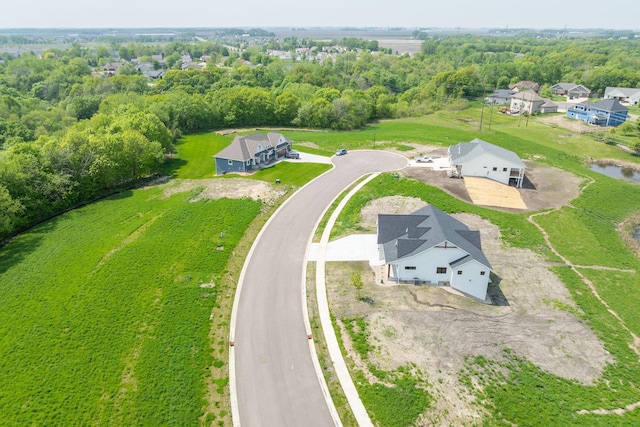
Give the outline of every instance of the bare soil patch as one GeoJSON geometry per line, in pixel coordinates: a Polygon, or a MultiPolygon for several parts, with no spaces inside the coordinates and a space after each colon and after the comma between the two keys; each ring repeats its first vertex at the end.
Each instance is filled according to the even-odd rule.
{"type": "Polygon", "coordinates": [[[280,185],[276,186],[266,182],[241,178],[230,178],[222,179],[219,178],[215,179],[185,180],[177,180],[169,182],[166,186],[163,193],[164,197],[169,197],[174,194],[199,190],[192,200],[197,201],[207,199],[234,198],[234,199],[247,197],[256,200],[260,200],[268,204],[272,204],[287,192],[287,186],[280,185]]]}
{"type": "Polygon", "coordinates": [[[560,127],[569,130],[573,132],[582,133],[588,133],[595,132],[598,130],[608,129],[600,126],[589,125],[589,124],[581,120],[570,119],[563,115],[549,115],[551,116],[538,117],[537,121],[542,123],[547,124],[553,127],[560,127]]]}
{"type": "MultiPolygon", "coordinates": [[[[458,380],[458,373],[464,365],[465,356],[482,355],[494,360],[502,360],[504,348],[508,348],[550,373],[585,384],[593,384],[607,364],[613,361],[591,329],[572,313],[580,312],[562,283],[550,270],[551,265],[541,256],[529,250],[503,247],[499,229],[489,222],[471,214],[456,214],[456,218],[473,229],[480,230],[484,251],[498,276],[499,285],[491,285],[490,290],[495,305],[485,305],[468,298],[448,292],[446,288],[386,284],[384,277],[384,269],[380,267],[371,268],[367,263],[327,263],[327,286],[332,312],[336,318],[362,316],[369,322],[370,342],[377,349],[369,358],[378,367],[390,370],[411,362],[428,375],[435,402],[419,422],[423,425],[456,425],[479,423],[483,417],[485,409],[474,403],[475,399],[458,380]],[[349,278],[354,272],[360,272],[365,284],[361,294],[370,298],[373,305],[358,300],[354,287],[350,285],[349,278]]],[[[369,223],[373,211],[388,212],[391,205],[398,205],[399,199],[385,198],[373,202],[363,209],[363,218],[369,223]]],[[[399,211],[409,212],[415,210],[415,199],[408,199],[399,211]]]]}

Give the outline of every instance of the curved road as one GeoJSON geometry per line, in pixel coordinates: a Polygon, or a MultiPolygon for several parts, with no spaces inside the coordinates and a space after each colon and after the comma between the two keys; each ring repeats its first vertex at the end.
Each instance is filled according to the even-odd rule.
{"type": "Polygon", "coordinates": [[[246,261],[237,296],[231,333],[234,346],[230,353],[231,393],[235,393],[237,401],[237,413],[234,417],[234,425],[243,427],[330,426],[335,424],[316,373],[305,328],[305,314],[303,310],[302,275],[309,238],[322,213],[337,195],[358,178],[368,173],[397,170],[407,165],[406,159],[398,155],[381,151],[355,151],[343,156],[332,158],[336,167],[294,194],[273,216],[263,230],[246,261]]]}

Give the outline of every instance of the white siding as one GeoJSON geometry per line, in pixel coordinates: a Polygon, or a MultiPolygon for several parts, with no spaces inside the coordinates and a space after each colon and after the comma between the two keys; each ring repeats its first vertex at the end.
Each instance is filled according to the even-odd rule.
{"type": "Polygon", "coordinates": [[[484,300],[486,297],[487,288],[490,275],[490,270],[485,266],[474,260],[471,261],[452,269],[450,282],[451,287],[474,297],[484,300]],[[462,272],[462,274],[458,274],[458,270],[462,272]],[[485,275],[481,275],[482,271],[484,271],[485,275]]]}
{"type": "MultiPolygon", "coordinates": [[[[441,281],[448,281],[450,277],[450,263],[467,255],[467,252],[447,242],[448,248],[436,247],[431,248],[412,257],[403,258],[392,263],[391,277],[398,278],[402,280],[410,280],[417,279],[421,281],[429,281],[436,285],[441,281]],[[446,267],[446,273],[438,274],[437,267],[446,267]],[[415,267],[415,269],[407,269],[404,267],[415,267]]],[[[444,242],[436,246],[444,246],[444,242]]]]}
{"type": "Polygon", "coordinates": [[[466,176],[485,177],[507,185],[509,184],[509,180],[511,168],[519,168],[519,167],[506,160],[488,153],[486,153],[473,159],[465,162],[460,172],[463,177],[466,176]],[[496,171],[492,170],[496,167],[496,171]]]}

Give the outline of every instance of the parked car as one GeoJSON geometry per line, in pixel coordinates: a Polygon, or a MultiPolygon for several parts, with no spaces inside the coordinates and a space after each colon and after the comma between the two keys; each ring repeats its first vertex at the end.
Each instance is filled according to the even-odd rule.
{"type": "Polygon", "coordinates": [[[433,159],[429,156],[422,156],[417,158],[416,157],[416,162],[419,163],[433,163],[433,159]]]}
{"type": "Polygon", "coordinates": [[[347,154],[347,150],[345,149],[341,149],[336,152],[336,156],[346,155],[347,154]]]}
{"type": "Polygon", "coordinates": [[[290,150],[290,151],[286,153],[285,157],[291,159],[299,159],[300,157],[300,155],[298,151],[294,150],[290,150]]]}

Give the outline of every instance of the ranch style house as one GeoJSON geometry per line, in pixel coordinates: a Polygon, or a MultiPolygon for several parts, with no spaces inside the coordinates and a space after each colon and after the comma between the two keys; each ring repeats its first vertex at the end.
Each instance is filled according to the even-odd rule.
{"type": "Polygon", "coordinates": [[[230,145],[226,147],[215,155],[216,173],[218,175],[235,172],[246,172],[268,166],[285,157],[288,152],[291,151],[291,141],[279,133],[271,132],[267,134],[257,133],[246,136],[236,136],[230,145]]]}
{"type": "Polygon", "coordinates": [[[551,87],[552,93],[557,95],[566,96],[570,98],[587,98],[591,95],[591,90],[585,86],[573,83],[557,83],[551,87]]]}
{"type": "Polygon", "coordinates": [[[604,95],[604,99],[617,99],[620,103],[630,105],[637,105],[640,101],[640,88],[634,88],[612,87],[606,87],[604,95]]]}
{"type": "Polygon", "coordinates": [[[384,261],[387,279],[399,283],[428,284],[450,287],[485,302],[487,295],[487,290],[491,269],[491,265],[482,251],[479,231],[470,230],[467,226],[432,205],[428,205],[408,215],[378,214],[377,239],[380,259],[384,261]]]}

